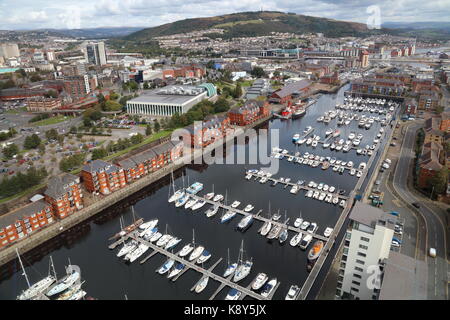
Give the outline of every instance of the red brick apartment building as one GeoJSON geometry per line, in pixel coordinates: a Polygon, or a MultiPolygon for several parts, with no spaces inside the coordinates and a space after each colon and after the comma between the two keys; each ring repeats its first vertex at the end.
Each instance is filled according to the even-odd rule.
{"type": "Polygon", "coordinates": [[[85,187],[87,191],[92,192],[98,192],[102,194],[108,194],[117,190],[124,187],[126,184],[125,174],[123,168],[117,166],[113,164],[106,162],[102,160],[95,160],[83,166],[81,173],[82,180],[85,187]]]}
{"type": "Polygon", "coordinates": [[[183,137],[184,145],[189,146],[195,148],[205,147],[209,145],[215,141],[221,139],[225,136],[227,131],[230,127],[230,119],[226,116],[209,116],[203,121],[202,125],[193,124],[184,128],[189,132],[183,137]]]}
{"type": "Polygon", "coordinates": [[[444,161],[444,153],[443,147],[439,144],[435,142],[429,142],[424,144],[421,156],[419,160],[418,185],[421,188],[425,188],[429,187],[430,180],[442,169],[444,161]]]}
{"type": "Polygon", "coordinates": [[[183,148],[183,142],[176,142],[168,141],[150,149],[116,162],[118,163],[115,163],[123,169],[126,182],[131,183],[134,181],[171,163],[182,156],[183,148]]]}
{"type": "Polygon", "coordinates": [[[269,115],[268,101],[249,100],[242,106],[234,107],[228,112],[228,116],[230,120],[230,124],[241,126],[245,126],[253,123],[256,121],[269,115]]]}
{"type": "Polygon", "coordinates": [[[39,112],[50,111],[54,109],[58,109],[61,108],[61,99],[57,98],[56,98],[34,97],[36,98],[31,98],[27,99],[27,110],[31,112],[39,112]]]}
{"type": "Polygon", "coordinates": [[[27,235],[32,233],[36,230],[41,228],[53,222],[54,218],[51,205],[47,203],[43,200],[39,200],[4,215],[0,216],[0,248],[5,246],[17,240],[21,239],[27,235]]]}
{"type": "Polygon", "coordinates": [[[52,205],[55,216],[62,219],[72,214],[76,211],[83,208],[82,194],[79,177],[71,174],[66,173],[64,174],[50,178],[47,185],[47,190],[44,192],[45,200],[52,205]]]}
{"type": "Polygon", "coordinates": [[[200,78],[204,77],[206,73],[206,69],[202,66],[193,64],[193,65],[184,66],[165,69],[163,71],[163,79],[165,80],[169,78],[173,78],[175,79],[179,77],[191,78],[196,77],[196,78],[200,78]]]}

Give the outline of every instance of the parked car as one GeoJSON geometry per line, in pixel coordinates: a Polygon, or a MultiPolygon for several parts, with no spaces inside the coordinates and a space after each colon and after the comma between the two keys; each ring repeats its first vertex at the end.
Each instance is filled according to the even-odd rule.
{"type": "Polygon", "coordinates": [[[412,205],[417,208],[420,208],[420,204],[416,202],[413,202],[412,205]]]}
{"type": "Polygon", "coordinates": [[[429,256],[435,258],[436,256],[436,249],[434,248],[429,248],[429,256]]]}

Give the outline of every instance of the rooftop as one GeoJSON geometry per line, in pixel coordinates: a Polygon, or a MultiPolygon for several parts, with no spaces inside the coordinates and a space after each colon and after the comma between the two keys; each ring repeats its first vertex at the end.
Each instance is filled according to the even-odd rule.
{"type": "Polygon", "coordinates": [[[380,222],[387,228],[391,226],[393,229],[393,224],[396,220],[395,216],[384,212],[380,209],[360,201],[357,201],[350,213],[350,219],[364,225],[374,228],[376,224],[380,222]]]}
{"type": "Polygon", "coordinates": [[[397,252],[391,251],[387,260],[385,266],[382,284],[380,290],[379,300],[425,300],[427,297],[427,285],[428,269],[427,265],[424,261],[418,260],[397,252]]]}
{"type": "Polygon", "coordinates": [[[0,217],[0,228],[2,228],[15,223],[16,221],[24,218],[29,217],[33,214],[39,212],[51,205],[43,200],[38,200],[40,201],[33,202],[16,210],[1,216],[0,217]]]}

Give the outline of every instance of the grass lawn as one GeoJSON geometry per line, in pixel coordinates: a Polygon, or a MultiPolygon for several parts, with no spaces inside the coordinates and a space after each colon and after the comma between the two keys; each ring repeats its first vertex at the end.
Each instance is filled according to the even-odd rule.
{"type": "Polygon", "coordinates": [[[4,198],[0,200],[0,204],[4,203],[9,201],[23,196],[27,194],[30,194],[43,187],[47,184],[46,183],[42,183],[42,184],[37,185],[27,189],[19,193],[6,198],[4,198]]]}
{"type": "Polygon", "coordinates": [[[35,122],[32,123],[33,126],[43,126],[55,124],[68,120],[73,117],[66,116],[61,115],[54,117],[53,117],[35,122]]]}
{"type": "Polygon", "coordinates": [[[106,161],[113,159],[129,152],[144,145],[152,142],[156,140],[167,136],[171,134],[173,130],[163,130],[153,134],[151,136],[147,137],[140,143],[127,148],[123,150],[119,151],[104,158],[102,159],[106,161]]]}
{"type": "Polygon", "coordinates": [[[6,113],[11,114],[18,114],[22,112],[26,112],[27,111],[26,107],[22,107],[15,109],[7,110],[6,113]]]}
{"type": "Polygon", "coordinates": [[[242,87],[249,87],[253,84],[254,80],[245,80],[247,81],[242,81],[240,82],[242,87]]]}

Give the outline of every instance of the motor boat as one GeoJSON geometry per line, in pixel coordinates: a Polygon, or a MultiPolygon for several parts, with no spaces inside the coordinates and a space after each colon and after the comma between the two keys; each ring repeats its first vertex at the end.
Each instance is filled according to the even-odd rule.
{"type": "Polygon", "coordinates": [[[325,233],[323,233],[325,237],[329,237],[331,234],[333,230],[333,228],[327,227],[324,232],[325,233]]]}
{"type": "Polygon", "coordinates": [[[214,196],[213,201],[216,202],[222,201],[224,198],[224,196],[220,194],[218,194],[214,196]]]}
{"type": "Polygon", "coordinates": [[[231,263],[233,264],[229,264],[226,269],[223,275],[224,278],[226,278],[231,275],[235,272],[237,267],[237,263],[231,263]]]}
{"type": "Polygon", "coordinates": [[[285,300],[295,300],[300,292],[300,287],[299,287],[296,285],[292,285],[289,289],[289,290],[285,298],[285,300]]]}
{"type": "Polygon", "coordinates": [[[232,208],[236,208],[242,203],[238,201],[234,201],[231,205],[232,208]]]}
{"type": "Polygon", "coordinates": [[[238,300],[242,294],[241,292],[234,288],[231,288],[228,293],[226,297],[225,296],[225,300],[238,300]]]}
{"type": "Polygon", "coordinates": [[[191,253],[194,248],[195,247],[193,243],[188,243],[190,244],[185,245],[180,251],[178,254],[180,257],[184,257],[190,253],[191,253]]]}
{"type": "Polygon", "coordinates": [[[148,241],[152,243],[159,240],[162,236],[162,233],[158,232],[156,232],[148,241]]]}
{"type": "Polygon", "coordinates": [[[288,229],[286,228],[285,227],[279,235],[279,240],[280,244],[286,241],[288,237],[288,229]]]}
{"type": "Polygon", "coordinates": [[[318,223],[312,222],[308,228],[307,229],[308,232],[313,233],[317,230],[318,227],[317,224],[318,223]]]}
{"type": "Polygon", "coordinates": [[[208,193],[203,197],[207,200],[210,200],[214,197],[215,193],[213,192],[209,193],[208,193]]]}
{"type": "Polygon", "coordinates": [[[301,241],[299,245],[302,250],[306,250],[306,249],[312,240],[313,239],[312,235],[308,234],[306,234],[301,241]]]}
{"type": "Polygon", "coordinates": [[[255,279],[254,280],[251,286],[254,291],[258,290],[267,282],[268,278],[267,274],[263,273],[259,273],[255,279]]]}
{"type": "MultiPolygon", "coordinates": [[[[125,244],[124,242],[124,244],[122,248],[121,248],[117,254],[117,257],[121,257],[128,254],[129,253],[134,250],[138,247],[138,242],[134,240],[131,240],[131,241],[125,244]]],[[[20,300],[22,300],[21,298],[20,300]]]]}
{"type": "Polygon", "coordinates": [[[299,228],[303,222],[303,219],[299,217],[300,218],[296,218],[296,220],[294,222],[294,227],[299,228]]]}
{"type": "Polygon", "coordinates": [[[191,186],[186,189],[186,192],[190,194],[196,194],[202,190],[203,188],[203,184],[199,182],[196,182],[191,185],[191,186]]]}
{"type": "Polygon", "coordinates": [[[248,260],[243,263],[239,265],[238,266],[236,270],[233,278],[233,282],[238,282],[247,277],[251,270],[253,263],[252,261],[248,260]]]}
{"type": "Polygon", "coordinates": [[[261,291],[260,295],[266,298],[267,298],[274,289],[278,282],[276,278],[269,280],[262,288],[261,291]]]}
{"type": "Polygon", "coordinates": [[[301,232],[297,233],[294,237],[292,237],[290,241],[290,245],[294,247],[298,245],[302,239],[302,235],[303,236],[301,232]]]}
{"type": "Polygon", "coordinates": [[[313,261],[317,259],[322,251],[324,246],[324,242],[320,240],[319,240],[315,242],[313,246],[310,250],[307,257],[309,261],[313,261]]]}
{"type": "Polygon", "coordinates": [[[244,209],[245,212],[249,212],[253,210],[254,208],[254,206],[250,204],[248,204],[244,209]]]}
{"type": "Polygon", "coordinates": [[[273,239],[278,238],[279,235],[282,230],[281,226],[277,224],[274,224],[267,236],[268,239],[273,239]]]}

